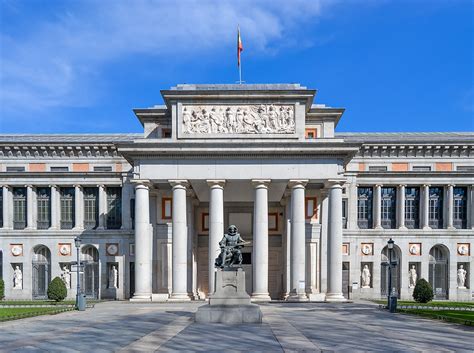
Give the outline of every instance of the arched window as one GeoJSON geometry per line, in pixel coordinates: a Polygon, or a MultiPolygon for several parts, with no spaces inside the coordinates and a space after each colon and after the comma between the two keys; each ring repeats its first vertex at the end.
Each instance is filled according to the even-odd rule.
{"type": "Polygon", "coordinates": [[[449,265],[448,267],[449,250],[445,246],[437,245],[430,249],[429,264],[429,281],[433,289],[435,299],[448,299],[448,273],[449,265]]]}
{"type": "Polygon", "coordinates": [[[98,251],[95,247],[91,245],[87,245],[82,248],[82,253],[81,260],[84,265],[84,270],[82,278],[82,289],[87,297],[97,299],[99,296],[99,285],[100,281],[99,274],[99,255],[98,251]]]}
{"type": "Polygon", "coordinates": [[[33,299],[47,299],[47,289],[49,284],[51,280],[51,256],[50,251],[45,245],[40,245],[35,247],[32,260],[32,295],[33,299]]]}

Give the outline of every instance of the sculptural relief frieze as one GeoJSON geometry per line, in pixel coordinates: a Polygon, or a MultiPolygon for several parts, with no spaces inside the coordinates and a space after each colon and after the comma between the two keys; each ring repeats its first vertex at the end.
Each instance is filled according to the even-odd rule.
{"type": "Polygon", "coordinates": [[[294,105],[259,104],[255,105],[187,105],[183,107],[182,114],[182,128],[183,134],[191,135],[194,134],[291,134],[295,133],[295,109],[294,105]]]}

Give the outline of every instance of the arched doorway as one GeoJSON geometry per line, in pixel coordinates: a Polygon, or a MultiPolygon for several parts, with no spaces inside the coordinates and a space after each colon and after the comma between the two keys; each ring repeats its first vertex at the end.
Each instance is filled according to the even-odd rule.
{"type": "Polygon", "coordinates": [[[83,279],[82,278],[83,287],[82,287],[85,295],[90,298],[98,299],[99,293],[99,255],[98,251],[93,245],[88,245],[82,248],[82,258],[81,260],[84,266],[83,279]]]}
{"type": "Polygon", "coordinates": [[[48,286],[51,280],[51,256],[50,251],[45,245],[40,245],[35,247],[32,261],[32,295],[33,299],[46,299],[48,286]]]}
{"type": "Polygon", "coordinates": [[[449,250],[444,246],[440,245],[436,245],[430,249],[429,264],[429,282],[433,289],[435,299],[448,299],[448,273],[449,265],[448,261],[449,257],[449,250]]]}
{"type": "MultiPolygon", "coordinates": [[[[389,269],[388,265],[389,261],[389,254],[388,247],[386,246],[382,249],[381,256],[381,296],[386,297],[389,293],[389,269]]],[[[396,266],[392,267],[392,288],[396,288],[395,289],[399,298],[400,298],[400,291],[401,285],[400,275],[401,253],[400,248],[395,244],[392,253],[392,262],[396,262],[396,266]]]]}

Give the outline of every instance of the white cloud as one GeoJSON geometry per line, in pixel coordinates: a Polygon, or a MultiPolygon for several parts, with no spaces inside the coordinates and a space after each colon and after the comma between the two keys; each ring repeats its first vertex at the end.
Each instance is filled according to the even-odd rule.
{"type": "Polygon", "coordinates": [[[184,0],[180,1],[150,0],[95,1],[76,3],[67,10],[58,11],[53,19],[35,20],[22,36],[11,36],[5,32],[1,34],[0,63],[0,107],[2,111],[12,111],[25,106],[32,111],[65,106],[87,106],[94,95],[94,83],[104,64],[133,54],[163,56],[189,52],[211,51],[235,42],[237,22],[241,25],[245,47],[250,46],[255,53],[263,53],[294,42],[294,34],[298,32],[303,24],[318,18],[324,9],[335,2],[322,0],[270,0],[266,1],[236,0],[184,0]]]}

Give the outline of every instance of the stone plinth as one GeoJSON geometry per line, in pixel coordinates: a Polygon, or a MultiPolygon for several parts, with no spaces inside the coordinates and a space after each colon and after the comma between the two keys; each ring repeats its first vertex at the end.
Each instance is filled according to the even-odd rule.
{"type": "Polygon", "coordinates": [[[259,306],[255,304],[251,304],[250,298],[245,289],[245,272],[240,268],[230,268],[232,269],[217,270],[215,274],[215,292],[209,297],[209,304],[200,307],[196,313],[195,318],[195,322],[210,323],[222,323],[229,324],[252,323],[262,323],[262,314],[259,306]]]}

